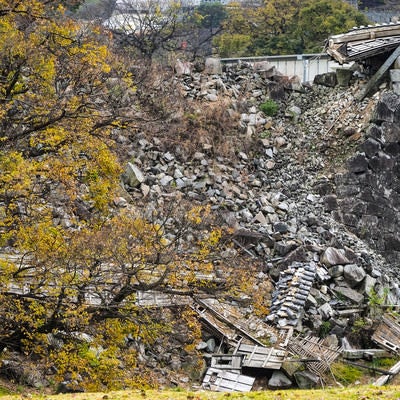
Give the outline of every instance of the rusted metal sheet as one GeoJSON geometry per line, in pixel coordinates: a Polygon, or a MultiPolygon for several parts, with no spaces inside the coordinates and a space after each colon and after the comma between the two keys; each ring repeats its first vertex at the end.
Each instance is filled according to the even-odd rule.
{"type": "Polygon", "coordinates": [[[327,346],[323,344],[323,339],[315,337],[309,336],[304,338],[293,338],[288,345],[288,351],[293,355],[302,358],[319,360],[314,362],[308,362],[306,365],[307,369],[316,374],[321,376],[328,370],[330,366],[336,359],[340,355],[342,350],[341,347],[335,346],[327,346]]]}
{"type": "Polygon", "coordinates": [[[391,352],[396,354],[400,354],[400,318],[392,314],[386,313],[382,318],[382,320],[372,336],[372,340],[387,350],[391,352]]]}
{"type": "Polygon", "coordinates": [[[244,375],[237,372],[221,370],[222,369],[209,368],[203,380],[202,387],[209,390],[223,392],[248,392],[252,389],[255,379],[256,378],[244,375]]]}
{"type": "Polygon", "coordinates": [[[235,350],[234,353],[235,354],[244,356],[243,361],[243,366],[253,368],[261,368],[268,369],[279,370],[286,356],[286,352],[282,350],[276,349],[272,347],[266,347],[254,345],[248,345],[244,343],[240,343],[235,350]]]}

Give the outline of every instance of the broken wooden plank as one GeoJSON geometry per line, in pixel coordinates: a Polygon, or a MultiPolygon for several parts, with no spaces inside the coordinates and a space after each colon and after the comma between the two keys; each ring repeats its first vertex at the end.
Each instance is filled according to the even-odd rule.
{"type": "Polygon", "coordinates": [[[353,361],[344,360],[345,363],[350,365],[365,369],[371,370],[371,371],[380,373],[386,375],[395,375],[394,373],[389,371],[374,367],[368,366],[363,364],[352,362],[353,361]]]}
{"type": "Polygon", "coordinates": [[[344,43],[348,43],[348,42],[365,40],[378,38],[392,36],[400,35],[400,24],[392,24],[388,25],[383,25],[368,27],[361,28],[353,30],[343,34],[334,35],[329,37],[328,41],[330,45],[344,43]]]}
{"type": "Polygon", "coordinates": [[[183,294],[164,293],[164,292],[150,290],[148,291],[137,291],[136,299],[136,303],[138,306],[159,307],[168,307],[180,305],[188,305],[192,304],[193,300],[191,296],[183,294]]]}
{"type": "Polygon", "coordinates": [[[284,361],[286,356],[286,352],[282,350],[276,349],[272,347],[259,346],[255,345],[249,345],[244,343],[240,343],[234,351],[234,355],[235,354],[243,355],[243,359],[242,364],[244,367],[259,368],[272,369],[276,370],[280,369],[282,364],[284,361]]]}
{"type": "Polygon", "coordinates": [[[382,386],[386,384],[393,376],[398,374],[400,371],[400,362],[398,362],[389,370],[390,374],[384,375],[379,378],[372,384],[375,386],[382,386]]]}
{"type": "Polygon", "coordinates": [[[387,313],[382,318],[381,322],[377,328],[372,336],[372,340],[387,350],[391,352],[396,354],[400,353],[400,318],[397,317],[391,314],[387,313]]]}
{"type": "Polygon", "coordinates": [[[315,337],[309,336],[304,338],[293,338],[289,344],[288,349],[291,354],[302,358],[319,359],[319,362],[307,363],[307,369],[316,374],[321,375],[325,372],[341,353],[341,348],[337,346],[327,346],[323,344],[323,339],[315,337]]]}
{"type": "MultiPolygon", "coordinates": [[[[231,331],[235,331],[238,338],[241,337],[245,338],[252,343],[262,346],[265,345],[255,336],[262,333],[261,337],[270,336],[277,340],[281,338],[278,331],[273,327],[258,319],[258,321],[253,317],[247,319],[234,307],[227,304],[223,304],[215,299],[196,299],[196,303],[193,308],[203,317],[207,315],[209,321],[219,322],[220,327],[222,323],[231,331]]],[[[231,341],[236,338],[231,336],[227,338],[231,341]]],[[[233,344],[236,345],[239,339],[236,339],[233,344]]]]}
{"type": "Polygon", "coordinates": [[[236,372],[221,370],[209,367],[203,380],[202,387],[209,390],[224,392],[248,392],[252,389],[255,379],[254,377],[247,376],[236,372]]]}
{"type": "Polygon", "coordinates": [[[391,355],[386,350],[382,349],[347,349],[342,351],[342,357],[345,359],[363,359],[361,358],[368,359],[390,357],[391,355]]]}
{"type": "Polygon", "coordinates": [[[375,74],[369,81],[363,92],[358,96],[358,100],[360,101],[364,99],[372,90],[377,84],[384,74],[390,67],[400,55],[400,46],[398,46],[379,69],[375,74]]]}
{"type": "Polygon", "coordinates": [[[229,370],[233,371],[234,370],[241,371],[244,356],[240,354],[213,354],[211,360],[211,368],[229,370]]]}

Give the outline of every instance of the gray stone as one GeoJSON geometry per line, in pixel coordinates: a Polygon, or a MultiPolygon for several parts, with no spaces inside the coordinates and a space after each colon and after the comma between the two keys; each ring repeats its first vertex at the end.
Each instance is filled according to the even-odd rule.
{"type": "Polygon", "coordinates": [[[362,303],[364,299],[364,295],[350,288],[342,286],[337,286],[332,290],[340,296],[342,296],[347,299],[356,304],[360,304],[362,303]]]}
{"type": "Polygon", "coordinates": [[[351,287],[355,287],[356,286],[362,282],[366,275],[366,273],[362,267],[354,264],[349,264],[344,266],[344,277],[351,287]]]}
{"type": "Polygon", "coordinates": [[[379,142],[373,138],[368,138],[361,146],[362,151],[370,158],[377,154],[379,152],[380,148],[381,147],[379,142]]]}
{"type": "Polygon", "coordinates": [[[139,186],[145,179],[144,175],[140,169],[136,165],[129,162],[128,161],[124,174],[122,175],[122,179],[125,184],[132,188],[135,188],[139,186]]]}
{"type": "Polygon", "coordinates": [[[337,278],[343,275],[344,269],[343,265],[335,265],[328,269],[328,271],[329,273],[332,278],[337,278]]]}
{"type": "Polygon", "coordinates": [[[321,316],[324,319],[322,320],[327,320],[331,318],[334,314],[334,311],[329,303],[324,303],[323,305],[318,308],[318,311],[321,316]]]}
{"type": "Polygon", "coordinates": [[[271,377],[268,381],[268,387],[271,389],[286,389],[291,387],[292,386],[292,382],[283,372],[279,371],[274,371],[271,377]]]}
{"type": "Polygon", "coordinates": [[[364,154],[358,154],[354,156],[353,156],[348,163],[348,167],[350,172],[353,173],[359,173],[366,172],[368,168],[368,161],[364,154]]]}
{"type": "Polygon", "coordinates": [[[205,60],[205,70],[204,70],[206,74],[215,75],[222,74],[222,64],[220,59],[218,58],[212,58],[210,57],[205,60]]]}
{"type": "Polygon", "coordinates": [[[331,87],[333,87],[337,85],[337,77],[336,73],[332,72],[329,73],[321,74],[315,76],[314,79],[313,83],[317,85],[321,85],[331,87]]]}
{"type": "Polygon", "coordinates": [[[337,68],[336,71],[337,81],[339,86],[344,87],[348,87],[349,85],[350,80],[353,75],[354,70],[347,68],[337,68]]]}
{"type": "Polygon", "coordinates": [[[161,177],[159,182],[160,182],[161,187],[162,186],[168,186],[171,182],[172,180],[173,182],[173,177],[172,177],[168,175],[165,175],[161,177]]]}
{"type": "Polygon", "coordinates": [[[325,251],[322,256],[321,262],[328,267],[336,265],[340,265],[349,264],[350,262],[345,255],[345,250],[343,249],[339,249],[332,247],[328,247],[325,251]]]}
{"type": "Polygon", "coordinates": [[[214,353],[216,346],[216,342],[214,338],[209,338],[211,339],[208,339],[206,343],[207,343],[207,351],[211,353],[214,353]]]}
{"type": "Polygon", "coordinates": [[[371,276],[367,274],[362,284],[362,291],[366,294],[368,295],[369,294],[373,291],[377,280],[371,276]]]}
{"type": "Polygon", "coordinates": [[[294,373],[294,377],[297,385],[300,389],[311,389],[319,386],[320,384],[320,378],[315,374],[310,371],[306,370],[302,371],[299,371],[294,373]]]}
{"type": "Polygon", "coordinates": [[[190,63],[186,61],[182,61],[178,59],[175,64],[174,68],[175,72],[178,76],[185,75],[190,75],[192,72],[193,65],[190,63]]]}

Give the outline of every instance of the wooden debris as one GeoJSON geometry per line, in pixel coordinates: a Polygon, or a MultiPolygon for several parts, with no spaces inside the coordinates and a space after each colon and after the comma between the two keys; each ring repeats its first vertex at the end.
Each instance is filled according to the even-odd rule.
{"type": "Polygon", "coordinates": [[[225,392],[248,392],[251,390],[256,378],[248,376],[235,372],[220,369],[210,368],[207,371],[202,384],[203,388],[214,391],[225,392]]]}
{"type": "Polygon", "coordinates": [[[375,74],[369,81],[366,87],[362,93],[358,98],[358,100],[363,100],[373,89],[377,84],[384,74],[390,67],[400,55],[400,38],[399,40],[398,47],[397,47],[375,74]]]}
{"type": "Polygon", "coordinates": [[[213,354],[211,360],[211,368],[228,370],[241,372],[243,361],[244,355],[240,354],[213,354]]]}
{"type": "Polygon", "coordinates": [[[187,305],[192,304],[193,301],[191,297],[187,295],[176,294],[166,293],[158,291],[152,291],[137,291],[136,303],[138,306],[161,307],[168,307],[180,305],[187,305]]]}
{"type": "Polygon", "coordinates": [[[248,345],[241,342],[237,347],[234,352],[235,355],[243,355],[243,367],[260,368],[278,370],[280,369],[284,360],[286,356],[286,352],[282,350],[276,349],[272,347],[268,347],[253,345],[248,345]]]}
{"type": "Polygon", "coordinates": [[[329,369],[331,365],[341,353],[341,347],[333,346],[327,346],[323,344],[323,340],[316,337],[309,336],[304,338],[293,338],[288,345],[288,351],[293,355],[308,359],[316,359],[320,361],[316,362],[310,362],[306,364],[307,368],[312,372],[320,376],[324,374],[329,369]]]}
{"type": "Polygon", "coordinates": [[[249,343],[264,346],[266,345],[261,341],[261,337],[264,340],[270,338],[274,345],[278,346],[287,340],[288,329],[283,333],[259,319],[253,316],[249,318],[245,318],[235,307],[229,304],[222,303],[215,299],[209,298],[207,299],[198,299],[193,307],[198,313],[202,321],[206,323],[224,339],[228,343],[235,346],[240,342],[244,340],[249,343]]]}
{"type": "Polygon", "coordinates": [[[400,371],[400,362],[397,362],[391,369],[390,367],[389,374],[381,376],[378,380],[373,383],[373,385],[378,386],[382,386],[388,382],[393,376],[397,375],[400,371]]]}
{"type": "Polygon", "coordinates": [[[348,63],[354,61],[360,61],[374,56],[392,51],[400,45],[400,24],[386,24],[355,29],[343,34],[335,35],[331,36],[328,40],[326,51],[329,55],[341,64],[348,63]]]}
{"type": "Polygon", "coordinates": [[[387,350],[391,352],[396,354],[400,354],[400,318],[392,314],[386,313],[382,318],[382,320],[378,327],[372,336],[372,340],[387,350]]]}

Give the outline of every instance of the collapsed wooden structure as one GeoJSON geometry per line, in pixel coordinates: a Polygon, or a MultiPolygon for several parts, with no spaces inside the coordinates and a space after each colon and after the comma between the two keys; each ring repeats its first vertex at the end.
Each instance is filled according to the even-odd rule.
{"type": "Polygon", "coordinates": [[[297,337],[290,341],[288,348],[289,351],[293,356],[302,358],[307,361],[307,369],[321,377],[322,375],[326,373],[332,363],[341,355],[342,347],[333,345],[328,346],[324,344],[324,340],[316,337],[308,336],[303,338],[297,337]]]}
{"type": "Polygon", "coordinates": [[[341,64],[364,60],[378,55],[391,52],[400,46],[400,23],[391,23],[387,24],[356,28],[346,33],[330,36],[327,42],[325,50],[332,57],[341,64]]]}
{"type": "Polygon", "coordinates": [[[372,336],[372,340],[385,349],[394,354],[399,355],[400,353],[400,317],[389,313],[383,315],[380,323],[372,336]]]}
{"type": "MultiPolygon", "coordinates": [[[[290,361],[304,363],[305,368],[320,378],[321,382],[330,369],[331,364],[341,357],[346,360],[353,360],[359,358],[369,358],[382,357],[390,353],[400,355],[400,316],[388,313],[384,314],[372,337],[381,349],[359,350],[344,350],[336,345],[327,345],[323,339],[311,336],[293,336],[294,328],[290,323],[284,327],[253,316],[244,316],[234,304],[209,297],[196,298],[186,295],[153,291],[137,293],[137,305],[153,307],[190,306],[197,314],[206,331],[216,340],[216,346],[208,356],[209,364],[202,381],[202,387],[208,390],[230,392],[246,392],[252,390],[256,378],[251,374],[252,369],[259,374],[264,369],[266,377],[270,371],[281,370],[283,363],[290,361]]],[[[298,265],[294,270],[284,274],[284,278],[291,276],[291,280],[286,280],[283,289],[274,298],[279,306],[285,303],[286,297],[292,298],[290,289],[303,287],[304,277],[311,281],[315,272],[313,268],[298,265]]],[[[375,370],[383,375],[374,383],[381,386],[400,371],[400,362],[388,371],[375,370]]]]}

